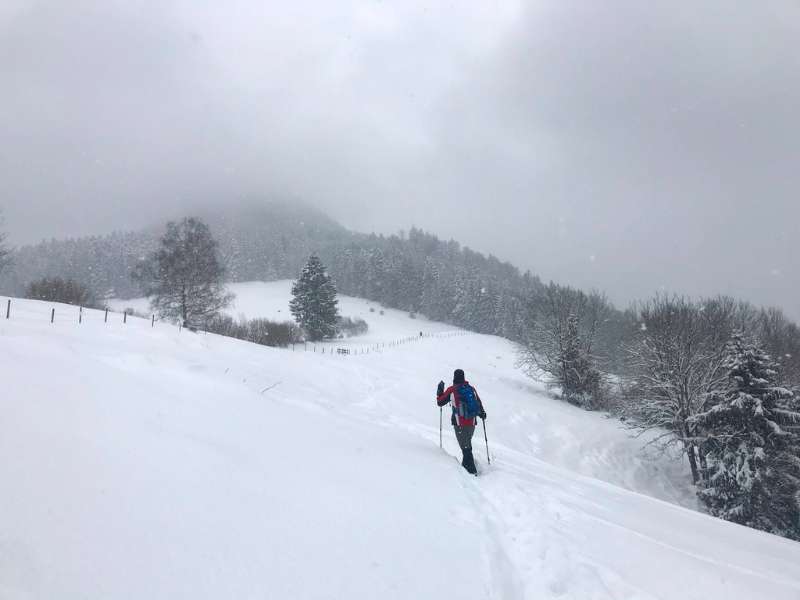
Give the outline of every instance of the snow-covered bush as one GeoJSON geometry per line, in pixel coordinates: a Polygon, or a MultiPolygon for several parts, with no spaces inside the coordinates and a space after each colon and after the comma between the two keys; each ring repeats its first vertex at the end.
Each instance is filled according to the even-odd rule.
{"type": "Polygon", "coordinates": [[[368,330],[368,324],[362,318],[340,317],[338,321],[338,329],[347,337],[351,337],[365,334],[368,330]]]}

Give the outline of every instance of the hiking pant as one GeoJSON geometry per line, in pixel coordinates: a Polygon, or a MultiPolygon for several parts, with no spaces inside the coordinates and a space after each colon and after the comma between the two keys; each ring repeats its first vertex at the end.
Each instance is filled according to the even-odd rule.
{"type": "Polygon", "coordinates": [[[474,433],[475,427],[474,425],[468,426],[460,426],[456,424],[454,426],[455,434],[463,455],[462,461],[462,465],[470,474],[477,474],[477,470],[475,464],[472,452],[472,446],[471,441],[474,433]]]}

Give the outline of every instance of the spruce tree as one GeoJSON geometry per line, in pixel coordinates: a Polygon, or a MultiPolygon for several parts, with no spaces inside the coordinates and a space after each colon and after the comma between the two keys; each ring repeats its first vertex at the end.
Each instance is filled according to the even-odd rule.
{"type": "Polygon", "coordinates": [[[311,341],[317,341],[335,336],[337,332],[337,325],[339,317],[337,307],[338,301],[336,297],[337,291],[321,260],[316,255],[312,255],[303,269],[298,280],[292,285],[292,299],[290,303],[290,310],[296,321],[305,331],[311,341]]]}
{"type": "Polygon", "coordinates": [[[705,465],[699,496],[713,514],[734,522],[800,540],[800,462],[797,428],[800,423],[800,414],[792,408],[793,392],[776,385],[775,362],[757,345],[745,340],[741,334],[735,334],[727,347],[725,366],[729,374],[729,389],[710,394],[705,411],[692,418],[701,436],[701,451],[705,465]]]}

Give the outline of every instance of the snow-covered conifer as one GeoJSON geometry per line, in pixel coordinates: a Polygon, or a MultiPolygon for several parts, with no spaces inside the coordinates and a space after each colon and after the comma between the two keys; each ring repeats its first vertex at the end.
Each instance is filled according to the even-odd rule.
{"type": "Polygon", "coordinates": [[[310,340],[316,341],[335,336],[337,332],[337,324],[339,316],[337,307],[338,301],[336,297],[337,293],[335,286],[318,256],[312,255],[303,269],[298,280],[292,285],[292,298],[290,302],[290,310],[296,321],[306,332],[310,340]]]}
{"type": "Polygon", "coordinates": [[[729,375],[728,388],[710,394],[705,410],[692,418],[701,438],[701,449],[705,464],[703,481],[698,493],[712,514],[728,520],[800,540],[800,457],[797,453],[798,443],[795,431],[800,424],[800,414],[791,407],[792,392],[778,385],[774,361],[756,344],[746,340],[741,334],[736,334],[727,346],[725,366],[729,375]]]}

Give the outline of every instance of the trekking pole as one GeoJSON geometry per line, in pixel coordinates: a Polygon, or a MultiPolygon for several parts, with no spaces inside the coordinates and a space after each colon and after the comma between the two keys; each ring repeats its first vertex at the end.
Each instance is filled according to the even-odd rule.
{"type": "Polygon", "coordinates": [[[488,464],[491,464],[490,455],[489,457],[488,438],[486,432],[485,419],[482,419],[483,425],[484,434],[486,446],[487,456],[487,460],[488,464]]]}
{"type": "Polygon", "coordinates": [[[440,448],[443,448],[442,439],[442,415],[443,407],[440,407],[440,448]]]}

